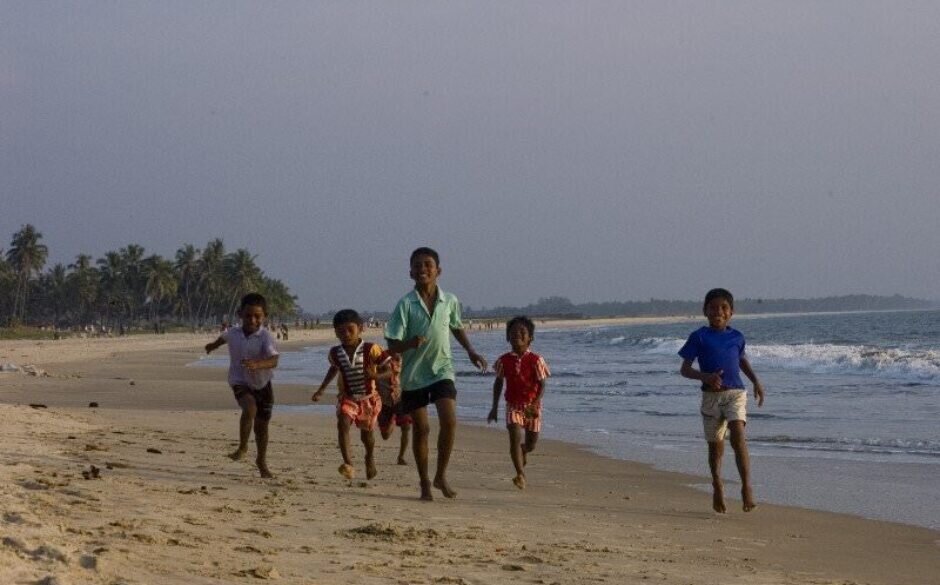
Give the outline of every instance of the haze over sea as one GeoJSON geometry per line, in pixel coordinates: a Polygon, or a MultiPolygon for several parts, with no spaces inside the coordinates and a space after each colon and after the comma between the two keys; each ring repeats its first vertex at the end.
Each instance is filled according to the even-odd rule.
{"type": "MultiPolygon", "coordinates": [[[[747,317],[738,315],[731,324],[746,335],[748,355],[768,394],[764,407],[758,410],[749,391],[748,435],[756,493],[758,500],[840,512],[940,529],[940,310],[747,317]]],[[[704,324],[704,318],[678,323],[556,329],[539,324],[533,349],[545,357],[553,373],[545,398],[543,437],[578,443],[611,457],[648,462],[660,468],[701,475],[703,489],[707,488],[706,450],[698,408],[699,391],[695,383],[679,376],[678,349],[692,330],[704,324]]],[[[479,376],[456,345],[458,377],[458,413],[462,423],[484,424],[491,399],[492,375],[479,376]]],[[[326,346],[283,355],[276,379],[285,383],[318,384],[326,370],[326,346]]],[[[503,330],[472,331],[473,344],[491,361],[508,349],[503,330]]],[[[737,496],[737,476],[730,446],[726,451],[723,470],[729,496],[737,496]]],[[[279,408],[331,412],[331,406],[286,407],[279,408]]],[[[225,355],[202,360],[202,364],[225,366],[225,355]]],[[[538,485],[537,466],[530,481],[538,485]]]]}

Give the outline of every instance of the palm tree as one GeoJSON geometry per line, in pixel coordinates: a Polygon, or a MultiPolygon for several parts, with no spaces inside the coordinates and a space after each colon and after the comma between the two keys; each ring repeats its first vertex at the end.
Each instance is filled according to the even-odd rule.
{"type": "Polygon", "coordinates": [[[30,224],[25,224],[19,231],[15,233],[11,242],[11,247],[7,252],[6,257],[16,276],[16,290],[14,298],[13,319],[22,318],[25,323],[29,293],[29,282],[31,278],[42,270],[48,255],[48,248],[39,242],[43,236],[30,224]]]}
{"type": "Polygon", "coordinates": [[[179,283],[179,287],[182,291],[182,297],[181,302],[186,311],[186,316],[191,325],[195,325],[193,309],[193,295],[196,291],[198,285],[199,271],[199,257],[200,251],[191,244],[187,244],[177,250],[176,255],[175,269],[179,283]]]}
{"type": "Polygon", "coordinates": [[[84,325],[90,320],[92,308],[98,296],[99,287],[97,270],[91,265],[92,258],[88,254],[79,254],[73,263],[69,265],[70,272],[68,276],[70,285],[70,294],[71,300],[76,307],[78,320],[84,325]]]}
{"type": "Polygon", "coordinates": [[[114,317],[114,313],[118,312],[118,318],[123,319],[127,304],[126,299],[125,269],[122,255],[115,251],[108,251],[104,257],[97,259],[100,288],[99,300],[102,304],[105,318],[110,322],[114,317]]]}
{"type": "Polygon", "coordinates": [[[201,320],[206,321],[213,310],[218,310],[218,306],[225,301],[219,301],[223,296],[223,290],[225,279],[224,263],[225,259],[225,251],[223,241],[218,238],[209,242],[203,250],[199,261],[200,265],[200,288],[202,296],[202,308],[200,312],[201,320]]]}
{"type": "MultiPolygon", "coordinates": [[[[6,260],[1,248],[0,251],[0,315],[6,315],[8,307],[12,307],[13,290],[15,285],[15,277],[12,268],[6,260]]],[[[13,317],[8,317],[2,321],[9,321],[13,317]]]]}
{"type": "Polygon", "coordinates": [[[233,315],[239,299],[245,294],[258,288],[262,281],[262,274],[255,262],[255,257],[243,248],[227,256],[224,263],[227,287],[231,293],[231,301],[229,305],[228,314],[233,315]]]}
{"type": "Polygon", "coordinates": [[[288,288],[281,280],[264,277],[261,287],[261,291],[268,301],[268,310],[271,316],[281,318],[292,317],[297,314],[296,296],[290,294],[288,288]]]}
{"type": "Polygon", "coordinates": [[[154,255],[144,261],[144,273],[146,277],[145,290],[151,305],[151,319],[159,318],[161,305],[163,301],[176,293],[179,284],[172,263],[158,255],[154,255]]]}
{"type": "Polygon", "coordinates": [[[119,250],[123,262],[125,287],[127,295],[126,302],[131,320],[135,321],[139,318],[138,309],[146,303],[146,278],[144,264],[144,248],[136,244],[131,244],[119,250]]]}
{"type": "Polygon", "coordinates": [[[60,263],[56,263],[48,273],[41,278],[41,289],[47,299],[48,305],[48,309],[51,310],[53,318],[53,326],[57,327],[68,305],[69,295],[69,282],[66,267],[60,263]]]}

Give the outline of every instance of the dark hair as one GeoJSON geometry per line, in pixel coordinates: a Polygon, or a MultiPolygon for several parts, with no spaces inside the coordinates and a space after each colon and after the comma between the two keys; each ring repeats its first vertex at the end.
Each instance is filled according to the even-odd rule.
{"type": "Polygon", "coordinates": [[[429,256],[433,258],[437,266],[439,266],[440,262],[438,253],[433,249],[429,247],[419,247],[412,252],[409,261],[409,265],[413,263],[416,257],[421,256],[429,256]]]}
{"type": "Polygon", "coordinates": [[[358,312],[352,309],[343,309],[336,313],[333,318],[333,327],[335,328],[348,323],[355,323],[361,327],[363,325],[363,321],[358,312]]]}
{"type": "Polygon", "coordinates": [[[706,309],[708,304],[715,299],[723,299],[727,301],[732,309],[734,308],[734,300],[731,292],[723,288],[714,288],[707,292],[703,305],[703,311],[706,309]]]}
{"type": "Polygon", "coordinates": [[[242,297],[239,310],[240,312],[248,306],[260,306],[266,315],[267,313],[267,302],[264,296],[259,293],[253,292],[247,294],[242,297]]]}
{"type": "Polygon", "coordinates": [[[535,329],[535,324],[528,316],[516,316],[507,322],[506,329],[506,333],[507,341],[509,341],[510,331],[515,325],[520,324],[525,327],[529,334],[530,338],[534,337],[535,329]]]}

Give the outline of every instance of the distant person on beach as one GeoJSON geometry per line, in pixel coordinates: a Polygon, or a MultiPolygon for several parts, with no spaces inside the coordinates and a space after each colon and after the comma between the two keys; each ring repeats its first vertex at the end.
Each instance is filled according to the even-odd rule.
{"type": "Polygon", "coordinates": [[[379,345],[361,340],[363,320],[355,310],[345,309],[334,314],[333,325],[336,336],[342,343],[331,348],[328,355],[330,366],[319,388],[310,399],[318,402],[332,380],[339,374],[338,384],[339,390],[336,412],[339,449],[343,460],[338,473],[350,480],[355,476],[350,453],[349,434],[350,428],[354,423],[360,430],[360,436],[365,449],[366,477],[373,479],[377,473],[374,457],[374,431],[382,406],[382,401],[376,389],[376,378],[390,375],[389,356],[379,345]]]}
{"type": "Polygon", "coordinates": [[[229,346],[230,363],[228,381],[241,410],[239,426],[239,447],[228,456],[236,461],[244,458],[248,450],[248,442],[253,427],[257,450],[256,463],[262,478],[274,477],[267,466],[266,457],[269,424],[272,414],[274,400],[272,387],[273,369],[277,367],[279,357],[272,334],[262,326],[266,316],[267,308],[266,298],[257,293],[249,293],[242,298],[238,313],[241,319],[241,327],[228,328],[214,341],[205,346],[207,355],[225,343],[229,346]]]}
{"type": "Polygon", "coordinates": [[[420,498],[428,502],[433,499],[428,469],[428,443],[430,431],[427,408],[432,402],[435,406],[440,426],[437,443],[437,467],[433,483],[448,498],[456,497],[456,493],[447,483],[446,472],[454,442],[456,430],[456,398],[455,375],[450,344],[450,334],[454,336],[465,350],[471,362],[482,371],[486,371],[487,361],[474,350],[463,328],[460,306],[457,297],[440,289],[438,279],[442,271],[438,253],[430,248],[422,247],[413,251],[409,259],[410,276],[415,282],[414,288],[398,302],[387,321],[384,334],[389,344],[389,351],[402,356],[400,413],[411,415],[414,423],[413,450],[420,481],[420,498]]]}
{"type": "Polygon", "coordinates": [[[378,421],[380,432],[383,440],[388,440],[391,436],[396,425],[400,430],[400,442],[397,460],[398,465],[407,465],[405,455],[409,442],[410,433],[413,421],[410,415],[398,413],[398,406],[401,396],[400,384],[401,362],[401,356],[394,354],[389,354],[390,377],[378,379],[378,391],[382,400],[382,407],[378,421]]]}
{"type": "Polygon", "coordinates": [[[744,512],[749,512],[756,507],[750,480],[749,457],[745,436],[747,392],[740,376],[741,371],[751,382],[758,407],[763,405],[764,391],[745,354],[745,340],[742,334],[728,325],[733,314],[734,302],[732,294],[725,289],[717,288],[706,293],[703,310],[709,324],[693,332],[678,353],[683,359],[680,372],[682,376],[701,382],[701,408],[705,437],[708,444],[708,461],[712,477],[713,493],[713,509],[720,514],[726,512],[720,471],[724,449],[724,435],[729,430],[737,467],[741,480],[741,495],[744,512]],[[697,359],[698,370],[692,366],[697,359]]]}
{"type": "Polygon", "coordinates": [[[526,489],[525,467],[527,463],[527,455],[534,450],[541,429],[542,417],[542,398],[545,388],[545,381],[551,375],[544,359],[528,349],[534,338],[535,326],[532,320],[524,316],[516,316],[508,322],[506,336],[512,350],[499,357],[494,364],[496,377],[493,387],[493,404],[487,419],[490,423],[498,420],[498,406],[505,380],[506,421],[510,442],[510,455],[517,474],[512,481],[520,489],[526,489]]]}

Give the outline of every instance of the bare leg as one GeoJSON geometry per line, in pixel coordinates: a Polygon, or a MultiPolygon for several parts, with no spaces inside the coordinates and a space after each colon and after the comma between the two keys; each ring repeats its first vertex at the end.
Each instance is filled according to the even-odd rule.
{"type": "Polygon", "coordinates": [[[248,443],[257,412],[257,407],[254,398],[250,394],[245,393],[238,399],[238,403],[241,409],[241,414],[239,422],[239,445],[237,450],[227,455],[232,459],[237,461],[244,458],[248,450],[248,443]]]}
{"type": "Polygon", "coordinates": [[[527,465],[527,454],[534,451],[537,441],[538,441],[539,433],[537,432],[526,430],[525,435],[525,442],[523,446],[523,465],[527,465]]]}
{"type": "Polygon", "coordinates": [[[369,430],[361,429],[360,433],[362,442],[365,448],[365,455],[366,473],[367,479],[373,479],[377,474],[377,470],[374,459],[374,449],[375,443],[373,431],[369,430]]]}
{"type": "Polygon", "coordinates": [[[433,500],[433,496],[431,492],[431,484],[428,473],[428,450],[429,424],[426,406],[413,411],[411,415],[413,419],[414,433],[412,448],[420,481],[421,499],[427,501],[433,500]]]}
{"type": "Polygon", "coordinates": [[[407,465],[407,461],[405,459],[405,454],[409,443],[410,425],[399,427],[401,436],[400,441],[400,448],[397,461],[398,465],[407,465]]]}
{"type": "Polygon", "coordinates": [[[731,435],[731,444],[735,454],[735,460],[742,484],[741,493],[743,509],[746,512],[752,511],[757,505],[754,499],[749,474],[749,455],[746,442],[745,421],[731,421],[729,424],[731,435]]]}
{"type": "Polygon", "coordinates": [[[266,454],[268,442],[268,435],[269,421],[265,420],[263,421],[255,418],[254,428],[257,451],[256,464],[259,470],[261,477],[266,478],[274,478],[267,466],[266,459],[266,454]]]}
{"type": "Polygon", "coordinates": [[[708,441],[708,461],[712,477],[713,493],[713,508],[716,513],[725,513],[726,509],[723,496],[723,485],[720,475],[724,446],[723,441],[708,441]]]}
{"type": "Polygon", "coordinates": [[[338,443],[343,463],[339,468],[339,473],[347,479],[352,479],[354,475],[354,469],[351,462],[349,439],[350,421],[347,416],[341,414],[337,416],[337,429],[338,443]]]}
{"type": "Polygon", "coordinates": [[[448,465],[456,434],[456,401],[452,398],[440,398],[435,402],[440,427],[437,444],[437,468],[433,484],[436,488],[440,489],[445,497],[454,498],[457,494],[448,484],[446,480],[446,469],[448,465]]]}
{"type": "Polygon", "coordinates": [[[516,475],[513,479],[513,483],[520,489],[524,489],[526,483],[524,469],[525,462],[524,459],[524,449],[522,445],[522,438],[523,434],[522,429],[518,424],[511,424],[507,426],[510,440],[510,453],[512,461],[516,471],[516,475]]]}

